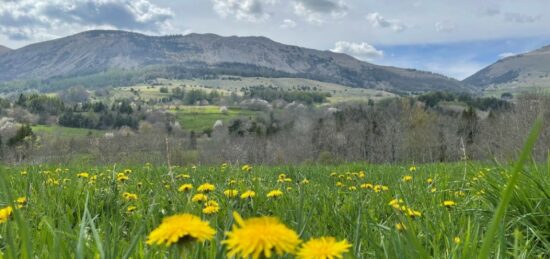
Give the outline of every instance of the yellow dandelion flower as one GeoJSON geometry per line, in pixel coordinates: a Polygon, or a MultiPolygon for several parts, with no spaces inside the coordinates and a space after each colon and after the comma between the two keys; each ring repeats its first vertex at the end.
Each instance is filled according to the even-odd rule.
{"type": "Polygon", "coordinates": [[[124,198],[128,201],[135,200],[139,199],[138,198],[137,194],[130,193],[128,192],[124,192],[123,194],[123,198],[124,198]]]}
{"type": "Polygon", "coordinates": [[[432,184],[433,183],[433,179],[432,178],[429,178],[425,181],[429,184],[432,184]]]}
{"type": "Polygon", "coordinates": [[[200,194],[195,194],[192,198],[191,200],[194,202],[206,202],[208,200],[208,196],[204,194],[198,193],[200,194]]]}
{"type": "Polygon", "coordinates": [[[176,175],[176,179],[181,179],[179,178],[183,179],[187,179],[190,178],[190,175],[188,174],[181,174],[177,176],[176,175]]]}
{"type": "Polygon", "coordinates": [[[283,192],[281,190],[277,189],[275,190],[270,191],[267,195],[268,198],[275,198],[279,197],[283,195],[283,192]]]}
{"type": "Polygon", "coordinates": [[[241,170],[245,172],[249,172],[253,169],[252,168],[250,165],[246,164],[242,166],[241,170]]]}
{"type": "Polygon", "coordinates": [[[208,205],[204,207],[202,211],[203,213],[208,215],[217,213],[218,212],[219,212],[220,207],[218,206],[208,205]]]}
{"type": "Polygon", "coordinates": [[[262,257],[270,258],[273,253],[281,256],[287,253],[293,253],[300,242],[300,240],[296,232],[288,228],[275,217],[257,217],[243,220],[239,214],[235,212],[233,214],[236,224],[232,226],[232,230],[226,233],[227,237],[222,243],[227,246],[228,252],[227,257],[234,257],[251,258],[256,259],[262,257]]]}
{"type": "Polygon", "coordinates": [[[20,174],[21,176],[25,176],[29,173],[26,171],[21,171],[20,174]]]}
{"type": "Polygon", "coordinates": [[[193,190],[193,185],[191,184],[182,184],[178,189],[179,192],[186,192],[191,190],[192,188],[193,190]]]}
{"type": "Polygon", "coordinates": [[[389,205],[396,209],[400,209],[401,204],[405,202],[401,199],[395,199],[391,200],[388,204],[389,205]]]}
{"type": "Polygon", "coordinates": [[[414,218],[423,216],[421,215],[423,214],[419,211],[414,210],[410,208],[407,208],[406,213],[409,217],[414,218]]]}
{"type": "Polygon", "coordinates": [[[402,179],[404,182],[412,181],[413,177],[409,175],[404,176],[402,179]]]}
{"type": "Polygon", "coordinates": [[[223,192],[226,197],[231,198],[237,197],[238,193],[238,191],[234,189],[228,189],[230,190],[226,190],[223,192]]]}
{"type": "Polygon", "coordinates": [[[163,245],[169,246],[175,243],[196,241],[203,242],[212,239],[215,233],[214,229],[210,227],[209,223],[200,219],[199,217],[189,214],[180,214],[178,215],[170,216],[163,219],[162,224],[150,233],[147,240],[147,244],[152,245],[163,245]]]}
{"type": "Polygon", "coordinates": [[[354,186],[351,186],[347,188],[349,189],[347,190],[351,191],[355,191],[358,189],[354,186]]]}
{"type": "Polygon", "coordinates": [[[396,230],[401,231],[406,230],[406,226],[402,223],[396,223],[395,226],[396,230]]]}
{"type": "Polygon", "coordinates": [[[324,259],[343,258],[343,254],[349,251],[352,245],[346,240],[338,241],[333,237],[322,237],[317,239],[312,239],[305,243],[300,249],[297,254],[297,258],[302,259],[324,259]]]}
{"type": "Polygon", "coordinates": [[[304,185],[308,184],[311,182],[307,179],[303,179],[300,183],[304,185]]]}
{"type": "Polygon", "coordinates": [[[364,178],[366,174],[365,173],[364,171],[360,171],[358,175],[359,178],[364,178]]]}
{"type": "Polygon", "coordinates": [[[137,207],[132,205],[127,207],[127,212],[130,213],[135,211],[136,209],[137,211],[137,207]]]}
{"type": "Polygon", "coordinates": [[[89,174],[86,172],[82,172],[76,175],[78,176],[76,177],[81,178],[89,178],[89,174]]]}
{"type": "Polygon", "coordinates": [[[448,207],[446,208],[450,208],[456,206],[456,202],[455,202],[451,200],[447,200],[443,201],[443,206],[448,207]]]}
{"type": "Polygon", "coordinates": [[[369,183],[363,183],[365,184],[361,184],[360,187],[362,189],[372,189],[373,187],[373,185],[369,183]]]}
{"type": "Polygon", "coordinates": [[[241,194],[240,198],[243,199],[250,199],[255,197],[256,195],[257,194],[253,191],[249,190],[241,194]]]}
{"type": "Polygon", "coordinates": [[[344,187],[345,185],[341,182],[340,181],[336,183],[336,186],[339,187],[344,187]]]}
{"type": "Polygon", "coordinates": [[[205,183],[201,185],[197,188],[197,191],[206,193],[209,192],[213,191],[215,190],[215,186],[213,184],[207,183],[205,183]]]}
{"type": "Polygon", "coordinates": [[[411,172],[415,172],[417,170],[416,166],[412,165],[414,166],[409,167],[409,171],[411,172]]]}
{"type": "Polygon", "coordinates": [[[11,216],[13,212],[13,208],[10,206],[0,209],[0,224],[7,222],[8,220],[11,216]]]}
{"type": "Polygon", "coordinates": [[[454,237],[453,240],[453,242],[456,244],[461,244],[462,241],[461,241],[460,237],[456,236],[458,237],[454,237]]]}
{"type": "Polygon", "coordinates": [[[332,177],[336,177],[337,175],[337,173],[335,172],[333,172],[329,175],[332,177]]]}
{"type": "Polygon", "coordinates": [[[16,203],[19,205],[23,205],[27,204],[28,201],[26,197],[20,197],[16,199],[16,203]]]}
{"type": "Polygon", "coordinates": [[[433,187],[435,188],[431,188],[430,191],[431,193],[435,193],[437,190],[437,188],[433,187]]]}

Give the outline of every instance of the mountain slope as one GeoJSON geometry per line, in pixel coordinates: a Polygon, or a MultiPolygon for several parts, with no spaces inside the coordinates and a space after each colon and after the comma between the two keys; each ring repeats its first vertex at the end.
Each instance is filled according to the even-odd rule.
{"type": "Polygon", "coordinates": [[[89,74],[115,69],[139,69],[152,66],[166,66],[175,67],[184,72],[191,70],[203,73],[216,69],[229,73],[246,74],[254,76],[278,76],[307,78],[337,83],[354,87],[383,89],[397,91],[453,90],[457,91],[468,90],[468,86],[456,80],[432,73],[392,67],[380,66],[360,61],[348,55],[326,51],[322,51],[281,44],[264,37],[224,37],[212,34],[191,34],[183,36],[173,36],[153,37],[135,33],[120,31],[88,31],[71,36],[55,40],[34,44],[12,51],[0,56],[0,82],[13,80],[42,79],[89,74]]]}
{"type": "Polygon", "coordinates": [[[475,74],[465,79],[463,82],[479,87],[484,88],[491,86],[496,87],[503,85],[545,85],[550,83],[550,45],[531,52],[502,59],[491,65],[481,70],[475,74]]]}
{"type": "Polygon", "coordinates": [[[4,46],[0,45],[0,55],[7,52],[11,50],[11,49],[8,48],[4,46]]]}

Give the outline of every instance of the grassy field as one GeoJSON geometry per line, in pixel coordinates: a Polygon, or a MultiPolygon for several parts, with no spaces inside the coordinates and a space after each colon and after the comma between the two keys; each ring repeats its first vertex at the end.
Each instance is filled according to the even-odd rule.
{"type": "Polygon", "coordinates": [[[105,131],[91,129],[77,128],[72,128],[60,126],[42,125],[31,126],[34,133],[52,136],[74,137],[97,136],[103,136],[105,133],[105,131]]]}
{"type": "MultiPolygon", "coordinates": [[[[327,235],[351,244],[344,258],[472,258],[477,256],[487,237],[487,230],[507,181],[514,175],[508,166],[457,163],[404,166],[349,164],[334,166],[292,166],[272,167],[254,166],[248,171],[238,166],[223,165],[173,168],[173,175],[166,167],[138,166],[124,167],[54,166],[42,165],[30,167],[2,168],[0,172],[0,208],[13,206],[13,213],[2,221],[0,214],[0,257],[13,258],[74,258],[224,258],[229,250],[223,242],[235,221],[232,212],[237,212],[245,219],[260,216],[274,216],[304,241],[327,235]],[[216,232],[207,242],[195,242],[191,237],[171,246],[147,244],[148,235],[161,224],[163,217],[187,212],[207,222],[216,232]],[[217,202],[218,211],[208,214],[204,209],[206,204],[191,200],[195,195],[201,193],[199,185],[211,183],[215,189],[206,193],[208,200],[217,202]],[[280,190],[283,194],[278,197],[266,197],[271,190],[280,190]],[[237,197],[226,197],[225,190],[237,190],[237,197]],[[248,198],[239,197],[246,191],[254,191],[256,196],[248,198]],[[190,190],[182,190],[185,184],[193,185],[190,190]]],[[[499,224],[489,251],[495,257],[548,258],[550,254],[550,180],[550,167],[533,165],[525,168],[519,176],[517,187],[513,190],[506,216],[499,224]]],[[[280,258],[293,258],[290,253],[280,258]]]]}
{"type": "Polygon", "coordinates": [[[221,120],[225,123],[229,122],[233,118],[254,116],[257,112],[249,110],[233,108],[229,108],[226,114],[220,112],[220,108],[217,106],[182,106],[177,110],[173,109],[169,111],[174,113],[181,126],[188,131],[193,130],[197,132],[212,128],[214,124],[217,120],[221,120]]]}

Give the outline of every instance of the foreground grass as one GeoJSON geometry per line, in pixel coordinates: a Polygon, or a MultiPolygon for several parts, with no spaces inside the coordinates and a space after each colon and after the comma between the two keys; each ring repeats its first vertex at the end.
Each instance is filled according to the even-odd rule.
{"type": "MultiPolygon", "coordinates": [[[[13,258],[29,257],[48,258],[124,258],[177,257],[181,254],[175,247],[149,246],[145,244],[149,232],[160,224],[163,217],[180,213],[190,213],[201,217],[218,231],[212,241],[192,246],[189,258],[225,258],[226,251],[221,242],[233,223],[232,211],[238,211],[244,218],[263,215],[274,215],[297,232],[302,240],[323,236],[333,236],[339,239],[346,239],[353,245],[346,257],[352,258],[413,258],[424,257],[447,258],[472,258],[479,254],[489,223],[500,200],[501,192],[511,174],[508,166],[499,167],[476,164],[438,164],[418,165],[414,171],[404,166],[347,164],[336,166],[311,166],[255,167],[249,172],[230,166],[173,167],[171,176],[167,167],[135,166],[129,167],[39,166],[0,169],[0,208],[10,205],[16,207],[15,199],[26,196],[27,201],[7,222],[0,224],[0,257],[13,258]],[[220,204],[220,212],[207,216],[202,212],[203,204],[191,201],[199,185],[209,182],[217,188],[207,196],[220,204]],[[256,191],[256,196],[250,199],[228,198],[222,192],[228,189],[236,189],[240,194],[248,190],[256,191]],[[283,196],[275,199],[266,197],[267,192],[275,189],[283,191],[283,196]],[[177,187],[189,182],[195,188],[186,192],[179,192],[177,187]],[[124,192],[136,194],[137,200],[128,200],[123,197],[124,192]],[[395,208],[389,204],[393,199],[402,200],[395,208]],[[454,201],[456,205],[445,207],[443,201],[454,201]],[[416,211],[422,215],[410,215],[406,209],[416,211]],[[136,206],[134,212],[127,211],[130,206],[136,206]],[[128,176],[127,180],[122,181],[121,174],[128,176]]],[[[537,257],[546,258],[550,256],[550,166],[530,166],[520,172],[517,187],[513,190],[507,212],[496,233],[495,244],[490,250],[493,257],[537,257]]]]}

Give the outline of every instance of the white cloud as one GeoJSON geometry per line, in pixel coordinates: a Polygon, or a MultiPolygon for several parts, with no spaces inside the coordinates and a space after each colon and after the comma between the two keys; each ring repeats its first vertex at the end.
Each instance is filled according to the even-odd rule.
{"type": "Polygon", "coordinates": [[[213,0],[213,7],[215,12],[219,15],[224,18],[231,16],[235,17],[237,20],[241,20],[251,22],[262,22],[267,20],[270,18],[271,14],[265,11],[265,5],[272,5],[276,3],[276,0],[213,0]]]}
{"type": "Polygon", "coordinates": [[[443,32],[447,33],[452,32],[456,29],[456,25],[448,21],[439,21],[435,23],[435,30],[438,32],[443,32]]]}
{"type": "Polygon", "coordinates": [[[502,53],[498,55],[500,59],[501,59],[517,55],[516,53],[508,52],[504,52],[506,53],[502,53]]]}
{"type": "Polygon", "coordinates": [[[0,33],[13,40],[26,40],[47,35],[52,28],[74,30],[76,28],[85,29],[91,26],[96,27],[133,30],[153,33],[165,30],[171,26],[168,21],[174,16],[170,9],[158,7],[147,0],[126,1],[122,0],[103,0],[99,1],[85,0],[60,0],[42,1],[22,0],[20,1],[3,1],[0,7],[0,33]]]}
{"type": "Polygon", "coordinates": [[[345,53],[351,55],[360,59],[364,59],[369,60],[376,58],[380,58],[384,55],[383,51],[377,49],[373,46],[367,43],[363,42],[359,43],[342,41],[335,42],[335,47],[330,51],[341,53],[345,53]]]}
{"type": "Polygon", "coordinates": [[[293,7],[294,5],[294,13],[299,16],[303,17],[306,21],[312,24],[323,24],[327,16],[335,18],[343,17],[347,15],[347,6],[343,0],[294,0],[293,7]]]}
{"type": "Polygon", "coordinates": [[[284,22],[280,25],[281,28],[286,29],[295,28],[297,26],[296,22],[290,19],[286,19],[282,21],[284,22]]]}
{"type": "Polygon", "coordinates": [[[395,32],[400,32],[405,31],[406,27],[400,20],[394,19],[387,19],[381,15],[377,12],[373,12],[375,13],[369,13],[366,17],[366,18],[370,24],[374,27],[379,28],[388,28],[395,32]]]}

